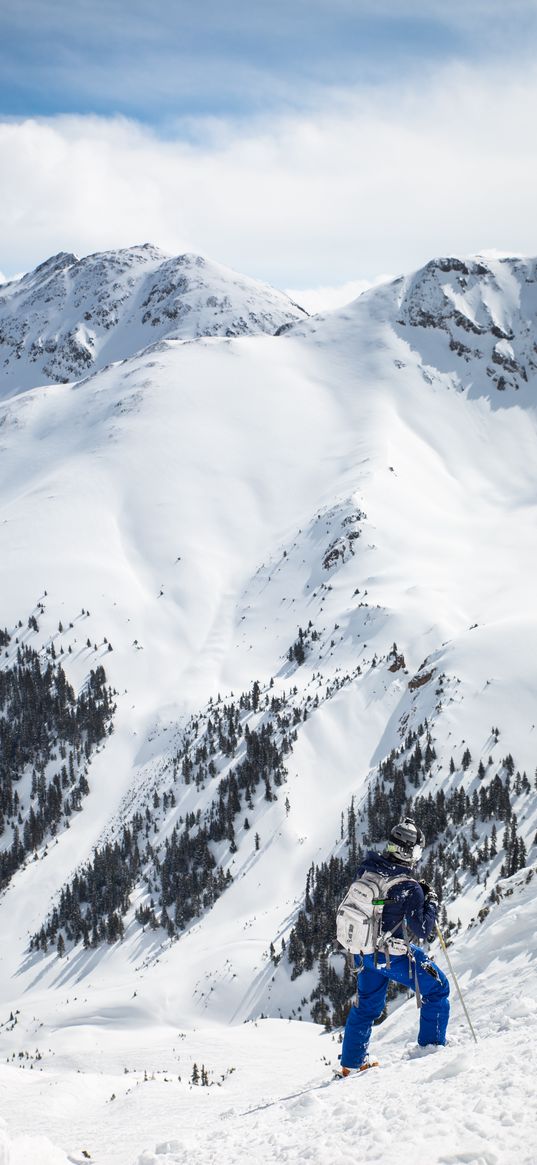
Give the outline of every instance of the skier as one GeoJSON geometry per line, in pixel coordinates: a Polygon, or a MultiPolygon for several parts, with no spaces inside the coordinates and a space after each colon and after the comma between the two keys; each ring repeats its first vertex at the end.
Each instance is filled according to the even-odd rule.
{"type": "Polygon", "coordinates": [[[367,1053],[373,1023],[384,1010],[388,981],[393,980],[415,991],[420,1009],[418,1045],[445,1045],[449,1010],[449,985],[446,975],[427,956],[424,950],[410,939],[425,940],[434,932],[439,898],[428,883],[418,881],[413,867],[422,855],[424,836],[411,819],[406,818],[391,830],[384,852],[370,851],[358,871],[357,881],[366,870],[387,879],[398,879],[388,890],[382,909],[379,938],[374,952],[353,955],[357,972],[357,1005],[352,1006],[346,1024],[341,1055],[341,1075],[345,1077],[371,1066],[367,1053]]]}

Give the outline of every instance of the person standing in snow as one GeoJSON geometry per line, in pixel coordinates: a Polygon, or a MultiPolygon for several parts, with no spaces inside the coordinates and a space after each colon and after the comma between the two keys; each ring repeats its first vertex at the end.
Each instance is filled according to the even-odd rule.
{"type": "Polygon", "coordinates": [[[385,1005],[388,980],[395,981],[416,992],[420,1014],[418,1045],[445,1045],[449,1011],[449,983],[444,973],[428,957],[418,942],[425,940],[434,932],[437,915],[438,899],[434,889],[425,882],[418,881],[413,867],[422,855],[424,836],[411,819],[406,818],[391,830],[384,852],[370,851],[358,871],[357,880],[368,870],[386,880],[396,879],[383,900],[379,939],[375,952],[353,955],[357,972],[357,1004],[352,1006],[346,1024],[340,1060],[342,1076],[346,1077],[369,1066],[367,1054],[373,1023],[381,1014],[385,1005]]]}

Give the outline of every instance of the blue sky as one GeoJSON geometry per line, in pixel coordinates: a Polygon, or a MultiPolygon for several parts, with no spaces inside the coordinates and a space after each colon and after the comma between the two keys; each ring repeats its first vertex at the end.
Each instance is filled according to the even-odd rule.
{"type": "Polygon", "coordinates": [[[442,5],[433,0],[394,0],[390,3],[359,0],[229,0],[219,3],[209,0],[93,0],[2,0],[0,20],[0,111],[6,116],[48,116],[67,113],[108,115],[121,114],[161,128],[202,115],[247,117],[261,110],[299,107],[309,102],[323,87],[382,84],[396,72],[410,77],[426,66],[452,59],[478,61],[504,50],[505,42],[525,44],[530,29],[535,29],[535,5],[510,0],[506,5],[455,0],[442,5]]]}
{"type": "Polygon", "coordinates": [[[534,115],[537,99],[537,0],[266,0],[190,0],[69,0],[0,0],[0,270],[9,275],[30,267],[57,250],[90,251],[151,240],[169,251],[195,250],[277,284],[294,288],[344,284],[416,267],[434,254],[485,249],[536,252],[534,213],[537,179],[534,115]]]}

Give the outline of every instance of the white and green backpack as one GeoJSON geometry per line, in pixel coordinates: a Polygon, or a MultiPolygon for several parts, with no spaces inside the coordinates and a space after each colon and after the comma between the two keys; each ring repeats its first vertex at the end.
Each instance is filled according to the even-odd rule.
{"type": "Polygon", "coordinates": [[[408,948],[404,939],[394,939],[388,934],[382,932],[382,914],[384,905],[390,890],[396,884],[409,881],[409,874],[384,877],[376,872],[366,870],[351,885],[337,911],[336,922],[337,939],[349,954],[365,954],[372,953],[389,946],[391,953],[403,953],[408,948]]]}

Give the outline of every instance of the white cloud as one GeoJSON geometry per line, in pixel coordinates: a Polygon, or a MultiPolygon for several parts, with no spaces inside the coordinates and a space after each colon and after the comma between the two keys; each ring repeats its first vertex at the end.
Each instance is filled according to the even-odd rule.
{"type": "Polygon", "coordinates": [[[76,118],[0,123],[0,261],[5,271],[26,269],[57,250],[89,251],[151,240],[172,253],[191,248],[282,286],[333,287],[343,282],[373,279],[380,270],[405,271],[441,252],[469,253],[487,247],[524,252],[535,251],[534,212],[537,177],[533,117],[537,94],[537,77],[526,73],[519,78],[455,67],[424,79],[419,90],[400,88],[332,94],[315,114],[290,116],[248,124],[207,122],[198,146],[182,140],[162,140],[139,125],[120,119],[76,118]]]}
{"type": "Polygon", "coordinates": [[[351,302],[374,285],[385,282],[393,277],[388,275],[383,275],[376,278],[373,282],[366,280],[352,280],[337,286],[323,286],[307,289],[285,288],[287,294],[296,302],[311,314],[315,314],[334,310],[351,302]]]}

